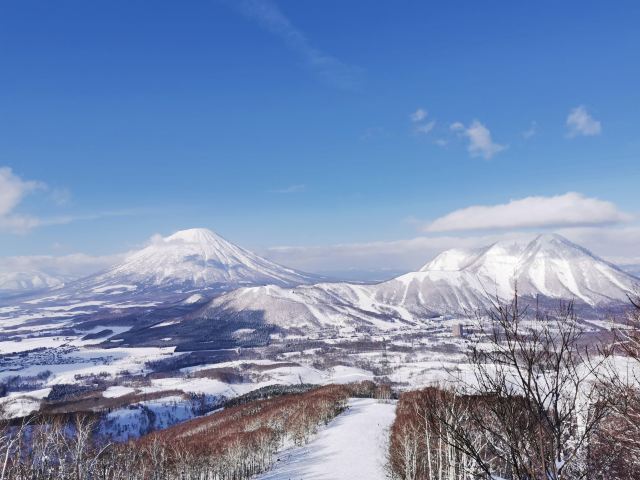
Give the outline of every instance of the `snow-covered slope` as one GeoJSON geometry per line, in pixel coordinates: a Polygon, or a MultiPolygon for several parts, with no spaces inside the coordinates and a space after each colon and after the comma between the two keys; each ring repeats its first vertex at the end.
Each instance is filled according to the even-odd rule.
{"type": "Polygon", "coordinates": [[[254,315],[259,320],[271,325],[275,325],[286,330],[292,329],[302,333],[320,329],[361,327],[367,326],[382,330],[400,326],[404,322],[414,323],[414,316],[401,305],[386,304],[375,300],[375,286],[344,283],[321,283],[321,284],[301,286],[292,289],[275,286],[265,286],[239,289],[214,299],[197,315],[202,318],[215,319],[238,315],[254,315]]]}
{"type": "Polygon", "coordinates": [[[278,454],[278,459],[273,470],[258,476],[257,480],[279,480],[302,479],[327,480],[350,480],[354,479],[383,480],[388,478],[386,464],[389,430],[395,418],[395,403],[380,403],[372,399],[350,399],[348,410],[324,427],[310,443],[303,447],[294,447],[278,454]]]}
{"type": "Polygon", "coordinates": [[[375,285],[358,285],[346,283],[326,283],[290,289],[270,286],[240,289],[213,300],[200,314],[212,318],[240,312],[258,312],[265,322],[284,328],[329,327],[368,325],[391,329],[405,322],[415,323],[437,314],[457,314],[472,311],[487,305],[496,298],[507,300],[513,295],[516,285],[520,296],[572,300],[596,309],[626,302],[628,294],[637,290],[640,281],[559,235],[538,235],[529,242],[499,242],[477,250],[452,250],[444,252],[421,269],[375,285]]]}
{"type": "Polygon", "coordinates": [[[226,240],[210,230],[198,228],[176,232],[172,235],[157,240],[147,247],[128,256],[123,263],[114,267],[108,271],[90,278],[93,288],[102,289],[110,285],[136,285],[140,288],[167,287],[175,287],[189,289],[201,289],[247,285],[256,285],[271,284],[290,286],[314,281],[313,277],[282,266],[265,259],[226,240]]]}

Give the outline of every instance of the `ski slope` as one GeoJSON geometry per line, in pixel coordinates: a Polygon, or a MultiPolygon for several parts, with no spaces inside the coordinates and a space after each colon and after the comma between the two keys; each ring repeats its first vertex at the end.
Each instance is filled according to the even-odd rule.
{"type": "Polygon", "coordinates": [[[357,479],[378,480],[387,479],[387,472],[385,467],[387,455],[387,442],[389,429],[395,417],[395,404],[380,403],[372,399],[352,399],[346,412],[335,419],[325,428],[306,446],[287,450],[279,454],[274,469],[255,478],[262,480],[351,480],[357,479]]]}

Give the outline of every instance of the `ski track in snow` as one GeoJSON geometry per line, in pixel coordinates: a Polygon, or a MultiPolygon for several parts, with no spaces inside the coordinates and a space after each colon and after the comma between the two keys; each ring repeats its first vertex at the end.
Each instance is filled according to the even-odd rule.
{"type": "Polygon", "coordinates": [[[395,403],[380,403],[372,399],[351,399],[347,411],[332,421],[326,428],[322,429],[310,443],[303,447],[292,448],[278,454],[278,460],[272,470],[254,478],[260,480],[353,480],[357,479],[380,480],[388,478],[385,466],[387,455],[387,442],[389,429],[395,417],[395,403]]]}

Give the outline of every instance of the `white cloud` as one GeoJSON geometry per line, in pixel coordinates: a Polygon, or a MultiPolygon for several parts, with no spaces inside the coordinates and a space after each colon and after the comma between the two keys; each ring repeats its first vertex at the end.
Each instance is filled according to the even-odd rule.
{"type": "Polygon", "coordinates": [[[630,215],[620,211],[613,203],[593,198],[589,198],[579,193],[569,192],[565,194],[550,197],[534,196],[513,200],[505,204],[487,206],[483,205],[472,206],[454,211],[429,223],[424,227],[424,231],[430,232],[530,228],[586,226],[614,224],[631,220],[630,215]]]}
{"type": "Polygon", "coordinates": [[[353,89],[359,84],[362,71],[359,67],[349,65],[326,53],[312,46],[306,35],[291,22],[278,7],[275,3],[269,0],[229,0],[228,5],[247,17],[255,21],[265,30],[278,37],[293,51],[299,54],[305,61],[309,67],[315,71],[330,84],[338,88],[353,89]]]}
{"type": "Polygon", "coordinates": [[[424,120],[427,116],[428,115],[427,111],[421,108],[419,108],[414,112],[410,115],[410,117],[411,121],[415,123],[424,120]]]}
{"type": "Polygon", "coordinates": [[[428,116],[428,112],[422,108],[418,108],[416,111],[410,114],[410,118],[414,126],[414,132],[420,134],[426,135],[432,131],[436,124],[436,120],[433,120],[426,122],[428,116]]]}
{"type": "Polygon", "coordinates": [[[302,246],[280,246],[269,248],[261,252],[265,257],[282,264],[305,271],[321,273],[345,271],[349,270],[370,271],[409,271],[418,269],[442,251],[451,248],[470,248],[485,245],[491,243],[497,239],[496,234],[487,236],[467,237],[444,236],[424,237],[393,241],[376,241],[372,242],[328,245],[302,246]]]}
{"type": "Polygon", "coordinates": [[[14,173],[10,167],[4,166],[0,168],[0,232],[7,232],[17,234],[23,234],[37,227],[67,224],[78,221],[87,221],[110,217],[135,215],[147,213],[151,210],[133,209],[92,213],[70,214],[39,217],[17,212],[16,210],[26,196],[38,190],[45,191],[49,201],[56,205],[61,206],[67,204],[71,197],[70,191],[63,188],[50,188],[45,182],[24,179],[14,173]]]}
{"type": "Polygon", "coordinates": [[[42,272],[57,278],[66,279],[74,279],[89,275],[105,269],[121,261],[125,256],[125,254],[121,254],[98,256],[89,255],[82,253],[71,254],[58,256],[48,255],[18,256],[4,257],[0,257],[0,274],[6,273],[25,272],[42,272]]]}
{"type": "Polygon", "coordinates": [[[469,143],[467,148],[472,157],[482,156],[483,158],[488,159],[507,148],[507,146],[493,142],[490,130],[477,120],[474,120],[467,128],[460,122],[455,122],[450,125],[450,129],[457,132],[466,137],[469,143]]]}
{"type": "Polygon", "coordinates": [[[15,213],[14,210],[22,201],[24,197],[36,190],[45,187],[43,183],[36,181],[27,181],[14,174],[11,168],[7,167],[0,167],[0,230],[3,230],[17,233],[26,231],[39,224],[39,220],[37,218],[15,213]]]}
{"type": "Polygon", "coordinates": [[[435,126],[436,122],[437,121],[433,120],[432,121],[422,124],[420,124],[415,127],[415,132],[423,134],[427,134],[431,132],[435,126]]]}
{"type": "Polygon", "coordinates": [[[11,213],[15,207],[19,204],[26,195],[43,186],[40,182],[32,181],[26,181],[14,174],[11,168],[7,167],[0,167],[0,216],[5,216],[11,213]]]}
{"type": "Polygon", "coordinates": [[[568,136],[572,138],[578,136],[593,136],[601,134],[601,123],[593,118],[587,111],[585,106],[579,106],[571,110],[566,120],[566,124],[568,129],[568,136]]]}

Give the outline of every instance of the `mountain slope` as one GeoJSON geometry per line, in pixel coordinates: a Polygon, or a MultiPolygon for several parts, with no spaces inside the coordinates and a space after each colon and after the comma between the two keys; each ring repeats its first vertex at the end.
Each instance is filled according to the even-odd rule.
{"type": "Polygon", "coordinates": [[[517,285],[519,296],[533,298],[573,300],[591,309],[597,309],[627,302],[627,295],[638,288],[639,280],[559,235],[540,235],[528,242],[499,242],[477,250],[452,250],[444,252],[421,269],[375,285],[358,285],[346,283],[325,283],[291,289],[270,286],[238,289],[211,301],[200,314],[207,318],[219,318],[244,312],[259,313],[263,321],[284,328],[317,328],[370,325],[382,328],[393,328],[405,322],[416,323],[438,314],[455,314],[466,313],[485,306],[496,299],[509,300],[517,285]]]}
{"type": "Polygon", "coordinates": [[[159,239],[147,247],[127,257],[123,263],[102,274],[93,277],[92,282],[99,286],[123,284],[133,284],[145,287],[174,287],[192,289],[214,288],[224,286],[272,284],[290,286],[314,281],[314,277],[276,264],[229,242],[210,230],[198,228],[177,232],[167,237],[159,239]]]}

